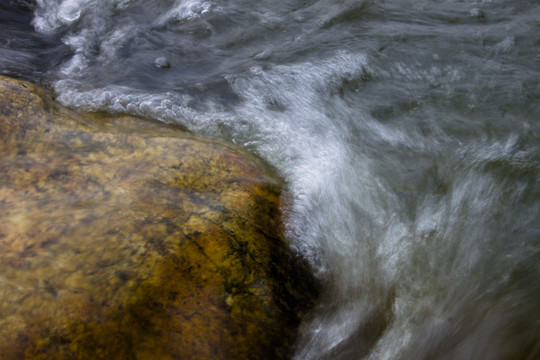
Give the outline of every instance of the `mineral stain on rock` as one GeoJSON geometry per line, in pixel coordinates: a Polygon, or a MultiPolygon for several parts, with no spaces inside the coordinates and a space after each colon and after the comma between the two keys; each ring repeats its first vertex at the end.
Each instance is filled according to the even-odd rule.
{"type": "Polygon", "coordinates": [[[0,359],[280,359],[290,357],[297,327],[303,314],[316,302],[317,286],[305,265],[295,260],[282,236],[279,204],[282,183],[276,175],[256,157],[216,141],[199,139],[175,127],[122,115],[115,117],[74,113],[56,104],[47,92],[27,82],[0,77],[0,262],[0,359]]]}

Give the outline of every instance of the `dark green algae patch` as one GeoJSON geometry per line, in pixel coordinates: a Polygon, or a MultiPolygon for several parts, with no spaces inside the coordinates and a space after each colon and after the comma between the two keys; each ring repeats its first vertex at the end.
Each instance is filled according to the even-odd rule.
{"type": "Polygon", "coordinates": [[[177,128],[127,116],[108,116],[75,113],[56,104],[47,92],[27,82],[0,77],[0,246],[0,359],[285,359],[291,356],[298,326],[303,316],[316,302],[318,286],[307,267],[291,253],[283,236],[280,209],[282,182],[267,166],[254,156],[217,141],[199,139],[177,128]]]}

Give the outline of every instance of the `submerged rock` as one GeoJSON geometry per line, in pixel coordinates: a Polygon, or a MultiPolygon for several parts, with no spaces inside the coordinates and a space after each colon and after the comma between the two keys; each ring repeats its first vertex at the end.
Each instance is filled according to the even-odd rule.
{"type": "Polygon", "coordinates": [[[27,82],[0,77],[0,305],[0,359],[276,359],[289,357],[301,315],[314,303],[316,287],[306,268],[294,260],[280,231],[280,180],[257,158],[219,142],[199,139],[174,127],[125,116],[109,117],[73,113],[52,101],[46,92],[27,82]]]}

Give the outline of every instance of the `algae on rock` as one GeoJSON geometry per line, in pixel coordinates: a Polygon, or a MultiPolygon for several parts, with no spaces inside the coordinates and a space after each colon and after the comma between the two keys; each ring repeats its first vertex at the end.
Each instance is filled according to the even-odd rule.
{"type": "Polygon", "coordinates": [[[200,139],[176,127],[127,116],[104,116],[73,113],[55,103],[47,92],[27,82],[0,77],[0,308],[0,359],[276,359],[289,357],[301,315],[315,302],[316,285],[306,268],[293,258],[281,233],[279,205],[282,182],[256,157],[220,142],[200,139]]]}

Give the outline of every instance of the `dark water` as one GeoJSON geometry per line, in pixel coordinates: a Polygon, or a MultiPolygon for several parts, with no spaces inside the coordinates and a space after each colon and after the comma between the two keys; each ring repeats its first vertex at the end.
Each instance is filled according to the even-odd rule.
{"type": "Polygon", "coordinates": [[[296,359],[540,359],[540,1],[475,1],[331,1],[159,0],[39,0],[33,2],[8,0],[0,5],[0,72],[35,80],[53,87],[62,103],[77,109],[127,112],[185,125],[199,134],[226,139],[257,153],[274,165],[288,182],[292,200],[287,216],[287,234],[299,255],[308,259],[324,284],[322,303],[303,324],[296,352],[296,359]],[[155,60],[164,57],[170,66],[160,69],[155,60]]]}

